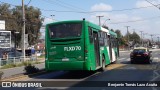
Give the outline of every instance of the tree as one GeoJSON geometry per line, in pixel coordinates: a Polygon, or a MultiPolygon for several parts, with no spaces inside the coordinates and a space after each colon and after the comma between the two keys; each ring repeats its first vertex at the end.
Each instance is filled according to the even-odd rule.
{"type": "Polygon", "coordinates": [[[101,26],[106,29],[109,29],[109,27],[105,25],[101,26]]]}
{"type": "Polygon", "coordinates": [[[140,36],[134,31],[130,36],[130,40],[134,41],[136,43],[140,43],[140,36]]]}
{"type": "MultiPolygon", "coordinates": [[[[40,17],[41,15],[41,11],[39,9],[35,8],[32,6],[29,7],[25,6],[25,17],[26,21],[25,19],[26,25],[26,26],[25,30],[26,28],[25,32],[26,30],[25,34],[28,34],[28,39],[29,45],[34,45],[37,41],[39,38],[40,32],[40,28],[42,25],[42,21],[45,19],[40,17]]],[[[17,20],[21,19],[19,20],[21,21],[16,21],[18,26],[17,28],[17,32],[18,30],[21,34],[22,32],[21,33],[22,29],[22,21],[21,23],[22,19],[22,15],[21,12],[22,12],[21,8],[22,8],[21,6],[17,6],[11,10],[13,10],[13,15],[17,20]]]]}
{"type": "Polygon", "coordinates": [[[112,30],[111,28],[110,30],[114,32],[113,28],[112,30]]]}
{"type": "MultiPolygon", "coordinates": [[[[6,26],[5,24],[6,30],[13,31],[11,30],[20,32],[18,36],[17,34],[17,41],[19,42],[21,41],[22,29],[22,6],[16,6],[12,8],[11,7],[9,4],[3,3],[5,4],[0,4],[0,20],[5,20],[6,26]]],[[[40,9],[36,8],[32,6],[27,7],[26,5],[25,7],[25,19],[26,25],[25,32],[26,30],[25,34],[28,34],[28,37],[29,45],[34,45],[37,41],[39,38],[40,32],[40,28],[42,25],[42,21],[45,19],[41,17],[41,13],[40,9]]]]}
{"type": "Polygon", "coordinates": [[[126,41],[125,43],[125,39],[121,33],[121,31],[120,30],[116,30],[115,33],[117,33],[117,35],[119,42],[120,46],[123,45],[125,45],[126,41]]]}
{"type": "Polygon", "coordinates": [[[117,37],[120,38],[123,36],[124,35],[122,35],[120,30],[115,30],[115,33],[117,33],[117,37]]]}
{"type": "Polygon", "coordinates": [[[131,34],[128,30],[128,34],[127,32],[124,37],[127,42],[131,40],[130,37],[131,39],[131,34]],[[128,41],[128,37],[129,35],[129,39],[128,41]]]}
{"type": "Polygon", "coordinates": [[[10,5],[5,3],[4,4],[0,4],[0,20],[5,20],[5,29],[7,30],[11,30],[15,29],[15,24],[16,26],[15,22],[15,19],[12,15],[12,10],[10,9],[10,5]]]}

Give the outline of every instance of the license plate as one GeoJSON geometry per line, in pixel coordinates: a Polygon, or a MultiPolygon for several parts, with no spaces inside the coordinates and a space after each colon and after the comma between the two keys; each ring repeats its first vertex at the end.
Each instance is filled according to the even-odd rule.
{"type": "Polygon", "coordinates": [[[138,55],[136,56],[140,56],[142,55],[138,55]]]}
{"type": "Polygon", "coordinates": [[[69,59],[67,58],[63,58],[62,61],[69,61],[69,59]]]}

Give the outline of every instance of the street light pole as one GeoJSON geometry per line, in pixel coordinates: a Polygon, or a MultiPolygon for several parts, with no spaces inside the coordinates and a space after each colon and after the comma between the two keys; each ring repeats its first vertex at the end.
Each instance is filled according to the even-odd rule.
{"type": "Polygon", "coordinates": [[[22,13],[23,21],[22,19],[23,23],[22,34],[22,52],[24,60],[25,60],[25,11],[24,4],[24,0],[22,0],[22,13]]]}
{"type": "Polygon", "coordinates": [[[141,32],[141,44],[143,47],[143,31],[139,31],[141,32]]]}
{"type": "Polygon", "coordinates": [[[152,39],[153,34],[150,34],[151,38],[151,42],[153,45],[153,37],[152,39]]]}
{"type": "Polygon", "coordinates": [[[15,45],[14,44],[15,50],[15,58],[16,56],[16,50],[17,46],[16,48],[17,44],[16,42],[17,40],[17,34],[18,34],[20,33],[15,31],[14,33],[15,37],[15,41],[14,39],[15,45]]]}
{"type": "Polygon", "coordinates": [[[158,46],[159,44],[159,36],[157,37],[158,39],[158,46]]]}
{"type": "Polygon", "coordinates": [[[126,26],[127,30],[127,36],[128,42],[127,40],[128,44],[128,50],[130,50],[129,41],[129,33],[128,28],[131,26],[126,26]]]}
{"type": "MultiPolygon", "coordinates": [[[[143,38],[145,42],[145,35],[147,35],[147,33],[143,33],[143,38]]],[[[144,47],[146,45],[144,41],[143,44],[144,47]]]]}
{"type": "Polygon", "coordinates": [[[104,26],[107,20],[111,20],[110,19],[106,19],[103,24],[102,26],[104,26]]]}

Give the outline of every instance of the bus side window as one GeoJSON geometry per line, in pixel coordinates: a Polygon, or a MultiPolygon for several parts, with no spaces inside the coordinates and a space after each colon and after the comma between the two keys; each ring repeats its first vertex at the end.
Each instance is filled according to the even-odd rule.
{"type": "Polygon", "coordinates": [[[88,27],[89,36],[90,42],[91,43],[93,43],[93,31],[91,27],[88,27]]]}
{"type": "Polygon", "coordinates": [[[108,38],[107,40],[108,37],[106,32],[105,35],[104,42],[105,46],[108,46],[108,38]]]}
{"type": "Polygon", "coordinates": [[[105,44],[105,40],[104,42],[105,38],[105,33],[103,32],[99,32],[99,40],[100,46],[104,46],[105,44]]]}

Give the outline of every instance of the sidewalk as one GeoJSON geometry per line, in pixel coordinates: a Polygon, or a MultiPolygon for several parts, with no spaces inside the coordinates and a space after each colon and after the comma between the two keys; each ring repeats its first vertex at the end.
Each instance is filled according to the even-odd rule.
{"type": "Polygon", "coordinates": [[[118,52],[131,52],[133,50],[121,50],[118,52]]]}
{"type": "MultiPolygon", "coordinates": [[[[2,77],[3,78],[11,77],[12,76],[25,73],[24,68],[24,66],[19,67],[11,68],[5,69],[1,69],[2,73],[3,71],[4,73],[2,77]]],[[[45,65],[44,63],[45,59],[39,59],[38,62],[43,62],[40,64],[34,64],[35,66],[36,67],[41,70],[44,69],[45,65]]]]}

